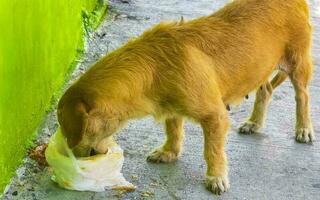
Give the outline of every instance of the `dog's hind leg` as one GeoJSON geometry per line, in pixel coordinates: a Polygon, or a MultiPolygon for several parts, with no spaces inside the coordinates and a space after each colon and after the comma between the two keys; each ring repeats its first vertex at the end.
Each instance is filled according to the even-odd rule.
{"type": "Polygon", "coordinates": [[[287,74],[285,72],[279,71],[277,75],[273,78],[271,82],[267,82],[260,87],[257,91],[254,105],[253,110],[249,119],[245,122],[240,125],[239,130],[240,133],[249,134],[255,133],[259,131],[259,130],[263,125],[265,118],[270,99],[271,96],[274,89],[278,86],[287,78],[287,74]]]}
{"type": "Polygon", "coordinates": [[[161,146],[155,149],[147,158],[148,161],[153,162],[159,163],[161,162],[165,163],[175,161],[179,155],[181,151],[182,142],[183,138],[183,118],[181,117],[177,117],[175,118],[169,118],[165,120],[165,122],[164,126],[166,135],[166,139],[165,143],[161,146]]]}
{"type": "Polygon", "coordinates": [[[309,94],[308,89],[308,83],[311,77],[312,71],[312,67],[311,56],[307,53],[300,56],[292,56],[297,59],[299,59],[292,62],[296,65],[293,68],[293,72],[289,74],[291,81],[294,87],[296,96],[295,95],[296,105],[296,141],[304,143],[312,142],[315,138],[311,121],[310,116],[309,94]]]}

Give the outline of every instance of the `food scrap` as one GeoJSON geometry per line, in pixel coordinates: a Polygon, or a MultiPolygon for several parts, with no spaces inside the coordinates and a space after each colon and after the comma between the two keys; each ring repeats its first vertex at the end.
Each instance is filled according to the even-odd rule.
{"type": "Polygon", "coordinates": [[[149,197],[153,195],[153,193],[148,191],[144,191],[146,192],[141,192],[141,197],[149,197]]]}
{"type": "Polygon", "coordinates": [[[48,166],[48,164],[45,157],[45,150],[47,149],[48,145],[49,144],[42,144],[38,146],[30,151],[28,156],[30,157],[28,158],[32,158],[31,159],[36,161],[40,167],[44,167],[48,166]]]}
{"type": "Polygon", "coordinates": [[[138,180],[138,176],[137,175],[133,175],[131,176],[132,180],[138,180]]]}
{"type": "Polygon", "coordinates": [[[132,192],[136,189],[135,186],[131,185],[127,185],[129,186],[114,186],[110,188],[113,190],[121,190],[127,192],[132,192]]]}

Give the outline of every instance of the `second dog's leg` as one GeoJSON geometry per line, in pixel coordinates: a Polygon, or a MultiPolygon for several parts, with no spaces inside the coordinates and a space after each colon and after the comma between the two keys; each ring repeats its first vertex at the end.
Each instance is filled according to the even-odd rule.
{"type": "Polygon", "coordinates": [[[287,78],[287,74],[284,72],[279,72],[273,79],[270,84],[269,82],[268,82],[262,85],[258,90],[256,94],[256,96],[253,110],[249,119],[245,122],[240,125],[239,130],[240,133],[250,134],[258,132],[258,131],[263,125],[265,117],[269,103],[270,98],[274,89],[278,86],[287,78]]]}
{"type": "Polygon", "coordinates": [[[177,159],[181,151],[182,142],[183,138],[183,119],[182,117],[178,117],[176,118],[172,118],[166,119],[165,124],[166,141],[163,145],[155,149],[147,158],[148,161],[160,163],[158,162],[171,162],[177,159]]]}

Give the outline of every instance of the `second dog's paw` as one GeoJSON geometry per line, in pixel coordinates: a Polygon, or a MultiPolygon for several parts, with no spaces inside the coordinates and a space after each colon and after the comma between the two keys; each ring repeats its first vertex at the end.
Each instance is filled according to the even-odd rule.
{"type": "Polygon", "coordinates": [[[247,121],[247,122],[242,123],[239,127],[238,129],[239,133],[246,134],[253,134],[258,132],[258,131],[261,127],[260,125],[256,123],[251,121],[247,121]]]}
{"type": "Polygon", "coordinates": [[[161,147],[156,149],[153,152],[148,155],[147,160],[147,161],[151,162],[160,163],[167,163],[172,162],[176,160],[177,160],[178,155],[175,153],[171,151],[166,151],[161,147]]]}
{"type": "Polygon", "coordinates": [[[229,181],[227,176],[223,177],[207,176],[206,175],[205,184],[206,186],[208,190],[209,190],[215,194],[220,195],[228,190],[230,186],[229,181]]]}
{"type": "Polygon", "coordinates": [[[313,128],[301,128],[296,130],[296,141],[302,143],[306,143],[313,142],[315,139],[314,133],[312,129],[313,128]]]}

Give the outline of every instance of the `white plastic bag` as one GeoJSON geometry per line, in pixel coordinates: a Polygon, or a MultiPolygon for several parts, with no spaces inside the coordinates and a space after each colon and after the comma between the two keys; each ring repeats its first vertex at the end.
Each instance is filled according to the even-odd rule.
{"type": "Polygon", "coordinates": [[[64,137],[59,129],[50,139],[48,147],[45,153],[47,162],[53,169],[54,174],[51,179],[62,187],[70,190],[102,192],[108,189],[123,189],[132,190],[136,187],[125,180],[121,172],[122,167],[124,160],[122,148],[116,144],[109,147],[107,153],[84,158],[76,158],[68,146],[64,137]]]}

